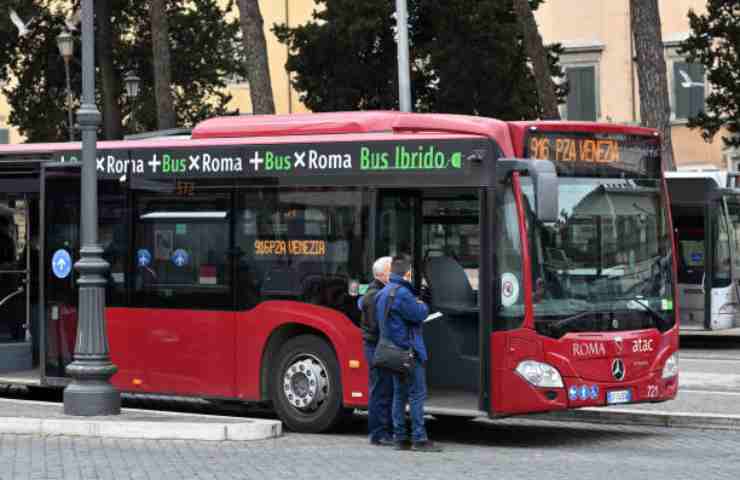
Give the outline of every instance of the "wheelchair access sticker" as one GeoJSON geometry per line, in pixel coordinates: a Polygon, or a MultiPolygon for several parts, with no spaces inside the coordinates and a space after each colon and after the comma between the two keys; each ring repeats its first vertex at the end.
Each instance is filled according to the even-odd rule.
{"type": "Polygon", "coordinates": [[[512,306],[518,301],[519,293],[519,285],[518,278],[513,273],[507,272],[501,276],[501,299],[503,306],[508,307],[512,306]]]}

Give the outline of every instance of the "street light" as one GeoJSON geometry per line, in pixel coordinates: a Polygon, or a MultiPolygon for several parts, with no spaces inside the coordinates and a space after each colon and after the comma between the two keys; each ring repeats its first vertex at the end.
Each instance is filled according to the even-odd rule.
{"type": "Polygon", "coordinates": [[[109,266],[102,256],[103,251],[98,242],[98,201],[96,163],[97,129],[101,119],[95,101],[94,20],[93,0],[82,0],[82,100],[77,116],[82,134],[81,223],[81,239],[80,260],[74,267],[81,273],[78,281],[79,287],[78,328],[73,362],[65,368],[73,381],[64,389],[64,413],[68,415],[87,416],[114,415],[120,414],[120,393],[110,384],[110,379],[118,370],[110,359],[106,322],[104,317],[106,276],[109,266]]]}
{"type": "Polygon", "coordinates": [[[141,79],[133,71],[129,71],[124,78],[125,89],[127,98],[131,101],[131,119],[132,131],[136,131],[135,116],[136,98],[138,97],[141,79]]]}
{"type": "Polygon", "coordinates": [[[67,99],[68,120],[69,136],[70,141],[74,141],[74,128],[72,106],[72,95],[70,75],[70,61],[74,54],[74,37],[69,32],[65,31],[57,36],[57,43],[60,54],[63,58],[65,66],[66,77],[67,99]]]}
{"type": "Polygon", "coordinates": [[[396,16],[398,36],[397,45],[398,76],[399,82],[399,100],[400,112],[411,112],[411,89],[410,76],[409,53],[408,24],[408,9],[406,0],[396,0],[396,16]]]}

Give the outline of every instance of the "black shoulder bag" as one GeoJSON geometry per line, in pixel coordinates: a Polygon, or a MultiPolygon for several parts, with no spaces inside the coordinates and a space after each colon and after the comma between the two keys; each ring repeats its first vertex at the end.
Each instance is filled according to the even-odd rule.
{"type": "Polygon", "coordinates": [[[373,365],[374,367],[387,369],[399,374],[409,374],[414,367],[414,353],[412,348],[404,349],[394,344],[385,331],[385,323],[388,317],[390,309],[395,299],[396,292],[399,287],[395,286],[390,290],[382,321],[377,324],[380,331],[380,338],[375,351],[373,365]]]}

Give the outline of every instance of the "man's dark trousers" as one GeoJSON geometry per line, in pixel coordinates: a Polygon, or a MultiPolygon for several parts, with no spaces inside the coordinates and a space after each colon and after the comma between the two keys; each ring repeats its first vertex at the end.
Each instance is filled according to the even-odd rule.
{"type": "Polygon", "coordinates": [[[378,442],[382,440],[392,440],[392,422],[391,413],[393,397],[393,374],[387,370],[372,367],[375,352],[376,344],[364,342],[364,347],[365,355],[369,370],[368,428],[369,432],[369,438],[371,442],[378,442]]]}
{"type": "Polygon", "coordinates": [[[394,434],[395,441],[404,442],[409,440],[408,430],[406,424],[406,405],[408,402],[411,422],[411,436],[410,440],[414,443],[424,442],[428,440],[424,418],[424,403],[427,397],[425,364],[417,361],[412,371],[407,375],[393,374],[395,394],[392,410],[394,434]]]}

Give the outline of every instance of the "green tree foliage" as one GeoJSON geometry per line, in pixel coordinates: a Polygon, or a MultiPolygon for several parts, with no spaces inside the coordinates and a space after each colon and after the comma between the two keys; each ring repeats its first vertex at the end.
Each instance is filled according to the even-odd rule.
{"type": "Polygon", "coordinates": [[[701,15],[690,10],[689,17],[692,35],[682,44],[681,51],[689,61],[704,64],[708,82],[712,85],[712,89],[706,100],[705,112],[689,120],[689,127],[700,128],[705,139],[711,140],[723,126],[735,136],[723,139],[726,145],[740,146],[740,101],[740,0],[708,0],[706,14],[701,15]]]}
{"type": "MultiPolygon", "coordinates": [[[[232,99],[225,91],[227,78],[243,74],[243,53],[240,45],[234,39],[238,37],[238,21],[226,21],[217,0],[170,0],[168,4],[171,42],[173,87],[178,126],[190,126],[203,119],[216,115],[230,114],[225,105],[232,99]]],[[[12,110],[10,120],[30,142],[57,141],[67,139],[64,65],[56,44],[56,36],[64,30],[64,18],[71,12],[52,6],[60,3],[47,0],[35,0],[25,7],[26,17],[33,17],[30,34],[20,38],[16,35],[7,40],[11,48],[7,64],[9,72],[18,81],[10,82],[4,89],[12,110]]],[[[142,79],[142,87],[137,101],[133,104],[125,98],[123,82],[118,97],[123,107],[124,118],[130,123],[131,108],[135,108],[135,119],[138,131],[156,129],[157,117],[153,86],[152,41],[147,0],[110,0],[112,4],[114,33],[113,51],[114,65],[122,79],[127,71],[132,70],[142,79]]],[[[72,89],[78,101],[81,90],[81,56],[79,35],[76,31],[75,59],[71,62],[72,89]]],[[[4,18],[0,23],[0,45],[3,45],[5,24],[4,18]]],[[[100,83],[96,83],[101,112],[100,83]]]]}
{"type": "MultiPolygon", "coordinates": [[[[541,112],[533,76],[521,39],[521,30],[514,15],[511,0],[408,0],[409,14],[413,104],[416,110],[483,115],[507,119],[536,118],[541,112]]],[[[395,0],[315,0],[318,6],[313,15],[313,21],[295,28],[279,25],[274,30],[280,41],[288,45],[291,51],[286,67],[293,75],[293,84],[301,94],[301,100],[314,111],[398,108],[397,65],[392,14],[395,10],[395,0]]],[[[557,66],[558,46],[548,49],[555,76],[562,77],[562,71],[557,66]]],[[[535,0],[530,3],[535,9],[542,1],[535,0]]],[[[564,90],[558,92],[562,98],[564,90]]]]}
{"type": "MultiPolygon", "coordinates": [[[[395,10],[395,0],[373,0],[360,2],[353,0],[316,0],[318,7],[313,14],[313,21],[296,28],[290,28],[284,25],[275,26],[274,31],[280,41],[288,45],[292,49],[285,68],[294,75],[293,84],[301,94],[301,101],[312,111],[338,111],[342,110],[398,108],[398,83],[396,64],[396,49],[392,27],[396,24],[391,15],[395,10]]],[[[412,92],[417,94],[425,90],[431,78],[419,69],[411,69],[412,92]]],[[[416,18],[417,0],[409,0],[409,15],[412,22],[416,18]]],[[[410,43],[417,44],[417,30],[411,30],[410,43]]]]}

